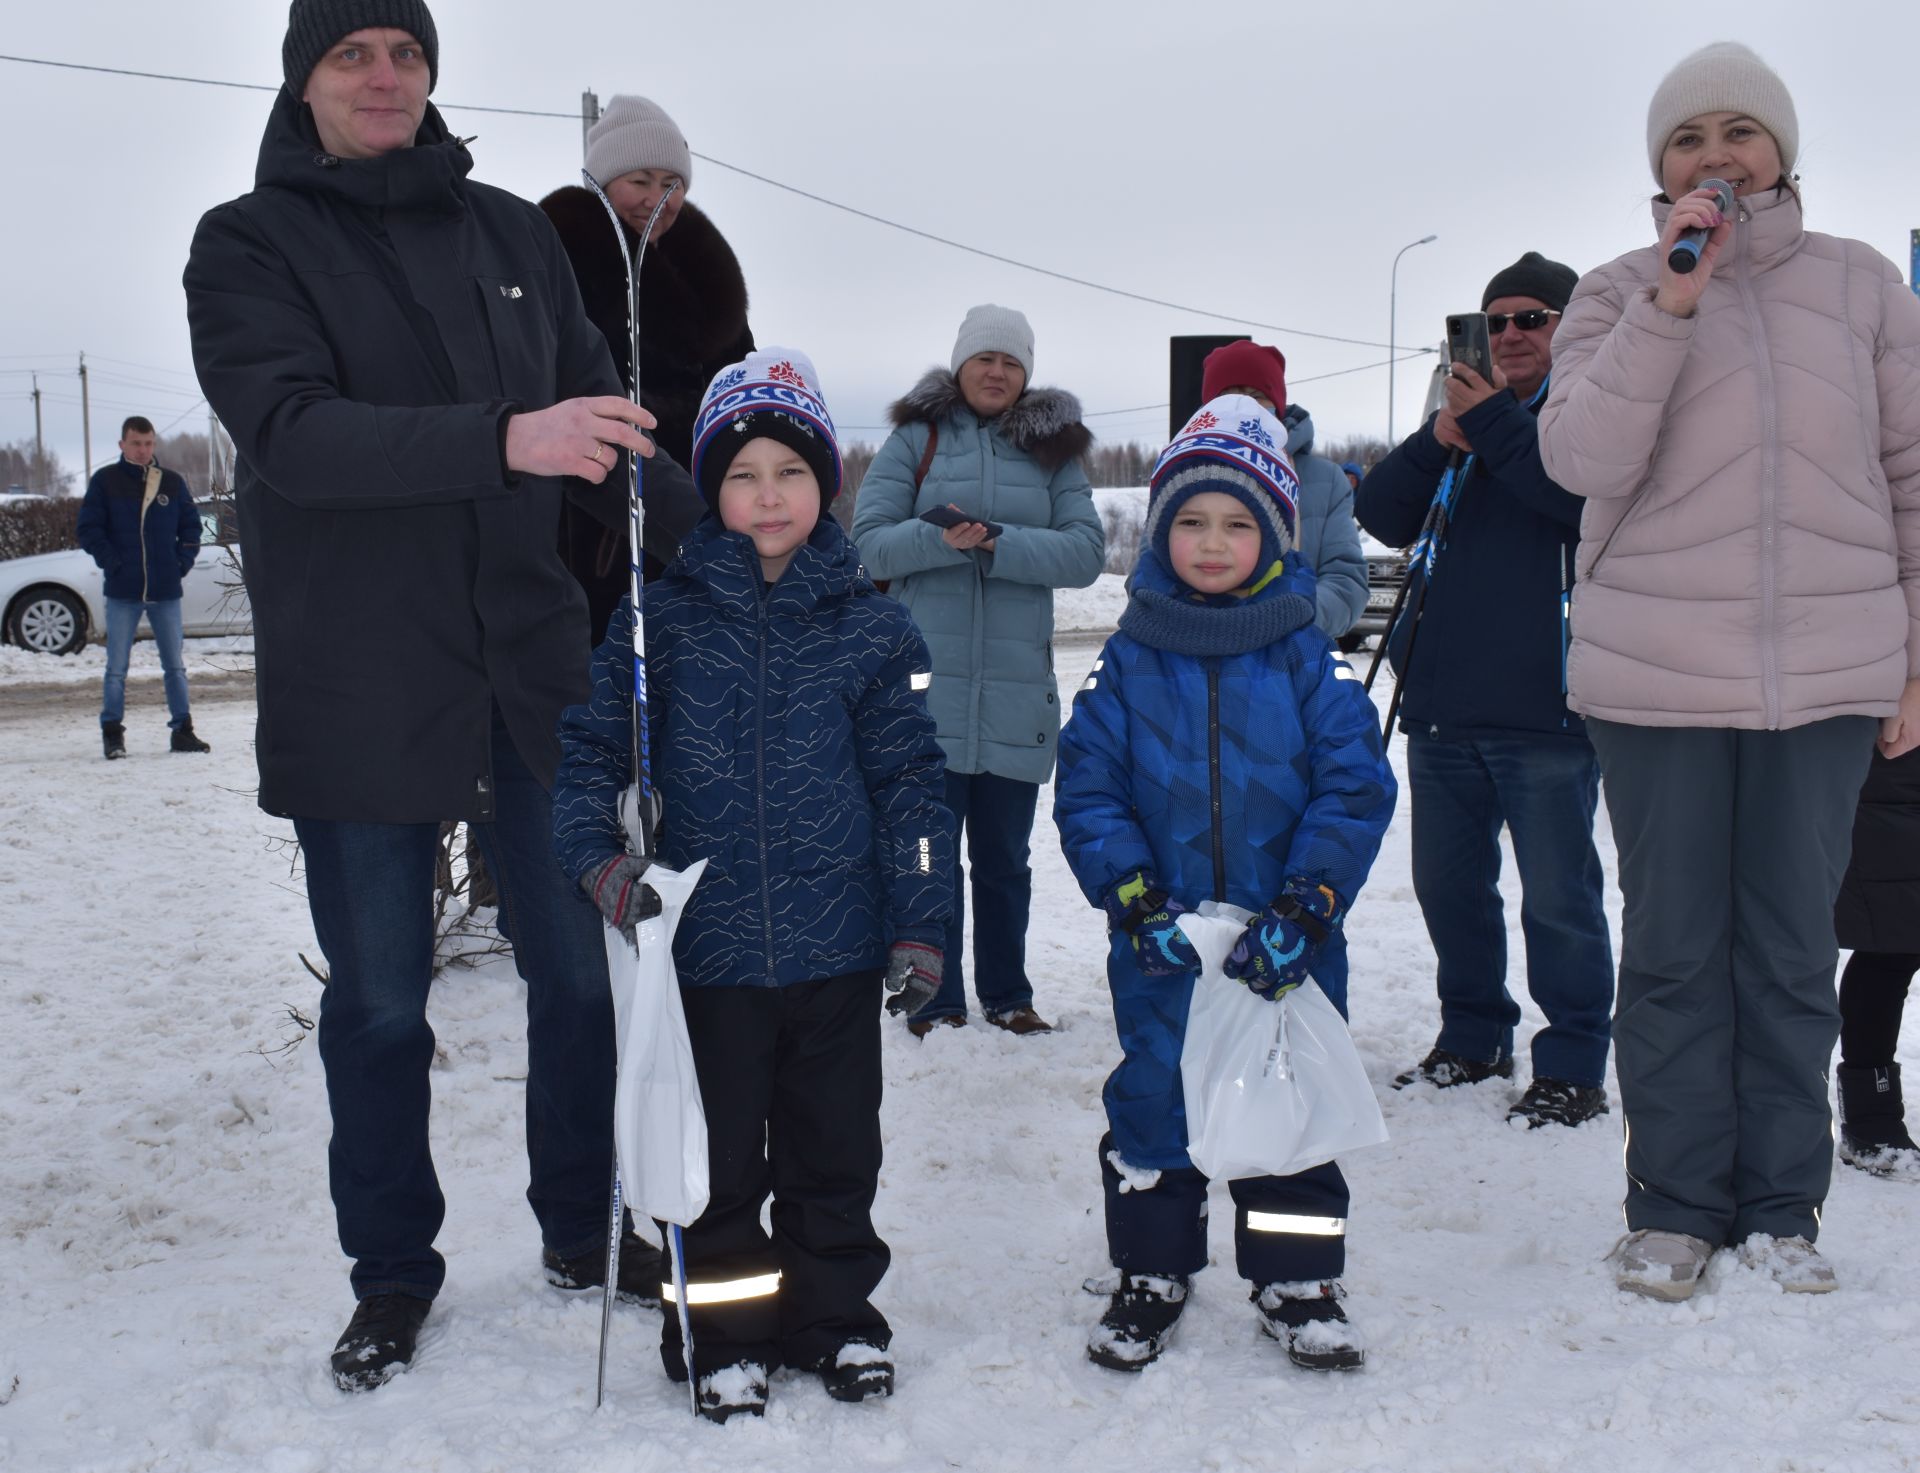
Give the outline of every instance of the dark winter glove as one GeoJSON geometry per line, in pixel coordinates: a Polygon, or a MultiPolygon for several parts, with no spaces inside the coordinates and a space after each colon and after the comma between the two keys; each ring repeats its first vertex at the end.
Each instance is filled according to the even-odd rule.
{"type": "Polygon", "coordinates": [[[635,941],[637,927],[641,921],[661,914],[662,906],[659,896],[652,887],[640,882],[648,867],[646,860],[622,852],[587,871],[579,882],[610,925],[621,931],[630,943],[635,941]]]}
{"type": "Polygon", "coordinates": [[[1345,907],[1331,888],[1296,878],[1287,882],[1280,895],[1249,923],[1223,964],[1223,971],[1265,999],[1274,1000],[1303,983],[1321,947],[1338,925],[1345,907]]]}
{"type": "Polygon", "coordinates": [[[1163,976],[1198,970],[1201,962],[1196,949],[1176,924],[1179,917],[1190,912],[1138,870],[1121,881],[1104,899],[1111,928],[1129,935],[1141,973],[1150,976],[1163,976]]]}
{"type": "Polygon", "coordinates": [[[892,1015],[915,1015],[933,1001],[941,986],[943,978],[943,953],[940,949],[920,942],[898,941],[890,947],[884,983],[889,995],[885,1009],[892,1015]]]}

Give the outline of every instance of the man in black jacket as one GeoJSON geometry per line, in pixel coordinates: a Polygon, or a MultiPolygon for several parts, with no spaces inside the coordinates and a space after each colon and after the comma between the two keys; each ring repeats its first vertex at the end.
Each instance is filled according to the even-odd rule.
{"type": "Polygon", "coordinates": [[[1499,887],[1501,827],[1509,829],[1520,874],[1529,991],[1549,1022],[1532,1040],[1533,1080],[1508,1117],[1573,1126],[1607,1111],[1604,1084],[1614,977],[1602,901],[1602,871],[1591,836],[1600,774],[1583,722],[1565,706],[1565,620],[1583,502],[1549,480],[1540,457],[1535,416],[1546,395],[1552,335],[1578,278],[1571,269],[1530,252],[1494,277],[1482,295],[1494,346],[1494,383],[1456,363],[1447,387],[1447,405],[1366,476],[1355,499],[1359,524],[1390,546],[1416,544],[1406,613],[1391,632],[1388,647],[1400,680],[1413,814],[1413,878],[1436,955],[1442,1027],[1433,1050],[1395,1085],[1426,1081],[1440,1088],[1513,1075],[1514,1030],[1521,1014],[1506,985],[1506,930],[1499,887]]]}
{"type": "MultiPolygon", "coordinates": [[[[202,218],[184,277],[197,372],[239,452],[236,495],[244,570],[255,622],[261,807],[294,820],[316,933],[331,969],[318,1024],[333,1121],[330,1184],[358,1307],[333,1356],[342,1389],[368,1389],[404,1367],[446,1267],[433,1246],[445,1209],[428,1148],[432,881],[441,821],[472,823],[500,891],[528,1001],[527,1146],[547,1276],[564,1289],[601,1283],[612,1149],[613,1023],[599,915],[561,873],[551,850],[550,800],[560,711],[588,694],[585,599],[554,551],[563,488],[616,521],[624,518],[622,452],[650,453],[650,416],[624,400],[604,339],[587,319],[558,238],[535,206],[466,177],[473,161],[426,100],[436,78],[437,36],[425,0],[293,0],[283,52],[284,79],[262,141],[254,190],[202,218]]],[[[657,1293],[658,1255],[632,1242],[621,1289],[657,1293]]],[[[648,494],[698,494],[663,455],[648,462],[648,494]]]]}
{"type": "Polygon", "coordinates": [[[143,612],[150,623],[163,669],[173,753],[206,753],[211,746],[193,732],[183,648],[182,584],[197,557],[201,542],[202,524],[184,477],[155,463],[156,435],[151,420],[135,415],[123,421],[119,460],[103,467],[91,477],[77,520],[77,541],[102,569],[108,643],[101,720],[104,757],[125,758],[124,713],[126,680],[131,650],[143,612]]]}

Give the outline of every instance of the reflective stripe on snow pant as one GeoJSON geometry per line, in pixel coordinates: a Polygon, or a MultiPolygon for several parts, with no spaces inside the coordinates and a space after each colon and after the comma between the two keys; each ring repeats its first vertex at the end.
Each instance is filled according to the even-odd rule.
{"type": "MultiPolygon", "coordinates": [[[[775,1295],[779,1290],[781,1274],[776,1272],[723,1281],[703,1282],[688,1282],[688,1307],[736,1302],[775,1295]]],[[[661,1282],[662,1299],[667,1303],[678,1304],[676,1285],[670,1277],[661,1282]]]]}
{"type": "Polygon", "coordinates": [[[1307,1216],[1248,1210],[1245,1214],[1245,1225],[1250,1232],[1335,1237],[1344,1237],[1346,1229],[1345,1218],[1307,1216]]]}

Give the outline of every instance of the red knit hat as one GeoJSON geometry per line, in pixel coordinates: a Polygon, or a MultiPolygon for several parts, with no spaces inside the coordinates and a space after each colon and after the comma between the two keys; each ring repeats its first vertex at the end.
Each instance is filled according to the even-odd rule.
{"type": "Polygon", "coordinates": [[[1235,388],[1253,388],[1272,400],[1275,415],[1284,412],[1289,404],[1285,380],[1285,358],[1277,348],[1246,341],[1240,341],[1220,347],[1208,355],[1203,364],[1202,401],[1207,402],[1235,388]]]}

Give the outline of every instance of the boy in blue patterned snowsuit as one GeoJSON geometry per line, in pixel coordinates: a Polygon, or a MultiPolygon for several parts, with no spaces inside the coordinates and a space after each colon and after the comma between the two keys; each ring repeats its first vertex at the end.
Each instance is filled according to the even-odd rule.
{"type": "MultiPolygon", "coordinates": [[[[842,470],[832,425],[805,355],[771,348],[716,376],[696,422],[692,474],[712,509],[644,599],[653,783],[662,804],[659,862],[676,869],[709,862],[679,922],[673,950],[709,1135],[710,1206],[683,1235],[700,1412],[715,1420],[764,1410],[769,1372],[781,1365],[819,1372],[831,1396],[851,1402],[891,1393],[890,1328],[869,1300],[890,1259],[870,1220],[881,1158],[879,1005],[884,982],[893,1012],[913,1012],[938,991],[951,886],[951,822],[943,803],[945,767],[925,701],[931,662],[910,616],[866,579],[852,543],[828,513],[842,470]],[[772,1235],[760,1223],[770,1193],[772,1235]]],[[[618,802],[630,779],[634,619],[623,600],[594,659],[592,699],[565,712],[554,812],[559,859],[615,926],[629,930],[658,903],[624,842],[618,802]]],[[[661,1354],[670,1377],[685,1378],[677,1316],[669,1306],[661,1354]]]]}
{"type": "MultiPolygon", "coordinates": [[[[1088,1354],[1113,1369],[1140,1370],[1163,1351],[1187,1296],[1191,1275],[1206,1263],[1206,1181],[1189,1159],[1179,1057],[1199,957],[1175,922],[1209,898],[1255,913],[1225,967],[1263,997],[1275,1000],[1311,977],[1345,1014],[1347,965],[1342,923],[1370,869],[1395,804],[1396,786],[1382,748],[1376,713],[1356,674],[1316,627],[1312,573],[1294,555],[1297,481],[1285,454],[1286,431],[1252,399],[1230,394],[1203,406],[1163,454],[1153,473],[1143,548],[1124,616],[1078,696],[1061,740],[1055,815],[1068,861],[1087,898],[1110,919],[1109,976],[1123,1058],[1103,1091],[1111,1128],[1100,1144],[1110,1254],[1120,1276],[1088,1354]]],[[[1290,1176],[1234,1180],[1236,1258],[1266,1328],[1303,1367],[1348,1370],[1364,1355],[1340,1307],[1348,1188],[1332,1162],[1290,1176]]]]}

